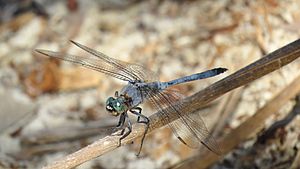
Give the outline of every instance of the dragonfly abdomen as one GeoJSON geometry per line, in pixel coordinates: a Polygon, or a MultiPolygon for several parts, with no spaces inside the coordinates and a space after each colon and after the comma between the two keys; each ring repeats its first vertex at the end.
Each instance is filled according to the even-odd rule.
{"type": "Polygon", "coordinates": [[[213,68],[215,69],[208,70],[204,72],[198,73],[183,77],[173,80],[166,82],[162,82],[162,86],[164,86],[166,88],[170,86],[179,84],[192,81],[203,79],[215,76],[224,72],[228,70],[225,68],[213,68]]]}

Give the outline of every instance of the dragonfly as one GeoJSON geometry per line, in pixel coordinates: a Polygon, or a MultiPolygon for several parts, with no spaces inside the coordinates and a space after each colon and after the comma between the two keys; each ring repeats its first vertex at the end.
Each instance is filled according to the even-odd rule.
{"type": "Polygon", "coordinates": [[[121,146],[121,141],[132,132],[132,123],[128,116],[128,112],[137,116],[137,123],[141,123],[145,125],[145,129],[142,137],[140,146],[137,155],[138,156],[141,152],[145,137],[148,131],[150,122],[149,118],[145,115],[142,114],[142,109],[139,105],[145,102],[146,100],[151,102],[158,111],[162,121],[169,126],[176,137],[184,144],[191,148],[197,148],[203,145],[211,151],[220,156],[221,152],[218,144],[207,128],[205,123],[200,114],[181,112],[183,105],[181,101],[183,99],[183,95],[178,91],[170,88],[172,86],[188,82],[207,78],[215,76],[225,72],[227,68],[216,68],[187,76],[164,82],[160,82],[156,73],[138,64],[125,62],[108,56],[100,52],[83,45],[77,42],[71,40],[69,41],[86,52],[86,54],[81,56],[40,49],[36,49],[35,51],[41,54],[51,57],[74,63],[105,74],[121,80],[127,82],[127,85],[122,88],[120,92],[116,91],[114,97],[109,97],[106,102],[106,110],[113,116],[119,116],[119,120],[117,126],[115,127],[115,131],[122,130],[119,134],[119,146],[121,146]],[[177,120],[173,121],[171,116],[176,117],[177,120]]]}

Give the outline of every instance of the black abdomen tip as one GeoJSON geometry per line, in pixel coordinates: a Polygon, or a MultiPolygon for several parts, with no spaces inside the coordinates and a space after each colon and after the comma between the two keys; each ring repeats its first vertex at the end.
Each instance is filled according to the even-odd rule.
{"type": "Polygon", "coordinates": [[[226,72],[228,69],[226,68],[214,68],[216,69],[211,69],[214,71],[219,74],[222,73],[226,72]]]}

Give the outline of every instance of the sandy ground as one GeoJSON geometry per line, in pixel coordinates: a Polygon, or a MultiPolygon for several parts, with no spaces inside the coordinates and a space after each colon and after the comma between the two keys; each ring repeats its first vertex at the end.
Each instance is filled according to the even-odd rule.
{"type": "MultiPolygon", "coordinates": [[[[105,110],[105,102],[108,97],[114,95],[115,90],[120,90],[125,83],[100,73],[71,64],[51,59],[36,53],[33,49],[43,49],[71,53],[77,55],[85,55],[84,51],[69,43],[70,39],[102,52],[110,56],[127,62],[138,63],[157,73],[162,82],[216,67],[226,67],[229,71],[217,77],[174,87],[183,94],[188,96],[275,50],[299,38],[300,18],[300,0],[289,0],[239,1],[235,0],[163,1],[156,0],[150,1],[99,1],[52,1],[38,0],[36,1],[1,1],[0,46],[0,168],[39,168],[83,147],[109,133],[106,129],[116,125],[117,119],[110,116],[105,110]]],[[[224,135],[247,119],[279,93],[300,74],[300,60],[296,61],[236,91],[234,105],[221,105],[222,101],[229,99],[230,94],[222,97],[216,102],[200,112],[210,128],[219,123],[218,115],[229,106],[231,110],[222,127],[217,131],[216,138],[224,135]]],[[[139,139],[132,145],[124,146],[86,163],[77,168],[126,168],[130,169],[141,168],[167,168],[195,154],[197,150],[190,149],[179,142],[167,127],[148,134],[140,159],[135,156],[139,146],[139,139]]],[[[212,168],[288,168],[296,163],[296,155],[299,148],[300,117],[296,116],[288,124],[276,130],[276,134],[261,147],[254,145],[258,135],[253,136],[234,150],[221,158],[212,168]]],[[[293,99],[271,116],[265,125],[265,130],[275,122],[284,118],[293,108],[298,99],[293,99]]],[[[150,115],[156,110],[148,103],[142,105],[144,114],[150,115]]]]}

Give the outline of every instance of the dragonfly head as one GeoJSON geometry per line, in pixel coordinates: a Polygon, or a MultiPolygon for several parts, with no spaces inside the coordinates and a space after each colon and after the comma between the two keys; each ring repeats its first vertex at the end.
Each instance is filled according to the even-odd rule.
{"type": "Polygon", "coordinates": [[[109,97],[106,102],[106,110],[114,116],[117,116],[122,113],[126,111],[126,106],[122,98],[117,98],[109,97]]]}

